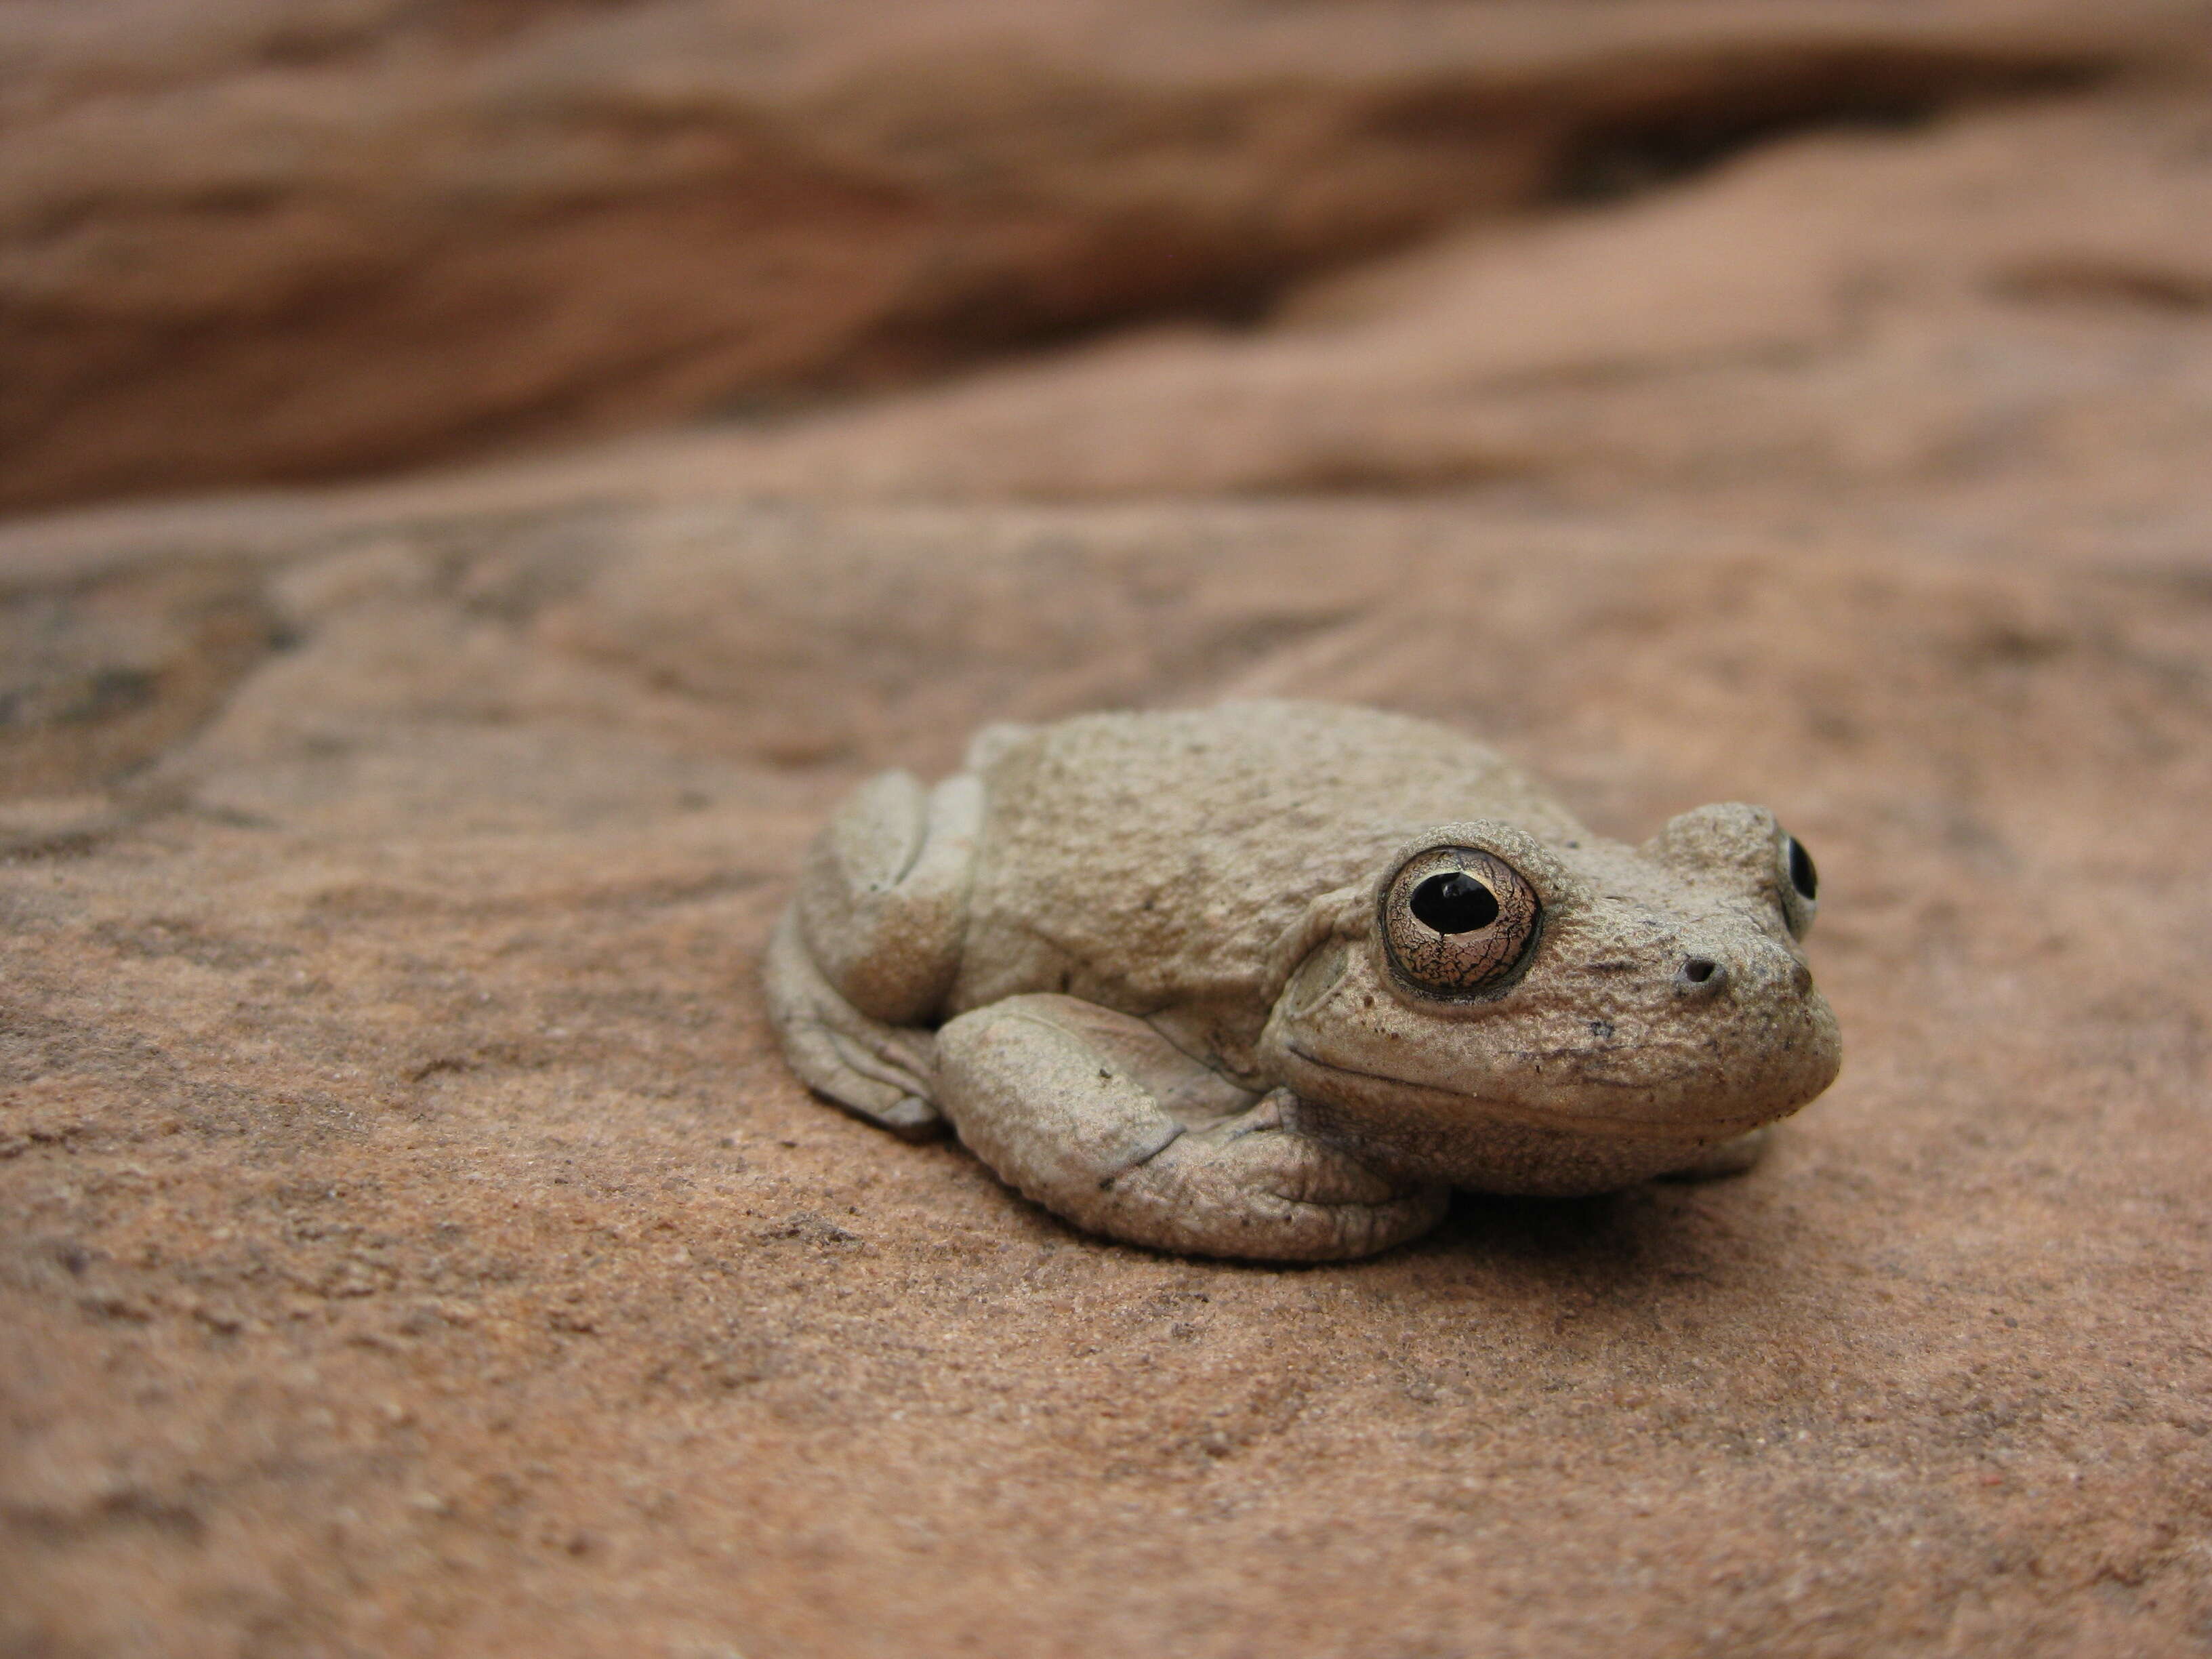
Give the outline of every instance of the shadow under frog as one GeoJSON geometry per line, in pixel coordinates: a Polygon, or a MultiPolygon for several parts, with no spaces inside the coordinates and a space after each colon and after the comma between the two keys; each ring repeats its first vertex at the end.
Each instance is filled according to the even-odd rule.
{"type": "Polygon", "coordinates": [[[764,964],[769,1006],[793,1069],[815,1090],[892,1132],[919,1139],[946,1125],[1007,1183],[1080,1227],[1156,1248],[1246,1259],[1341,1260],[1389,1248],[1434,1225],[1453,1187],[1519,1194],[1592,1194],[1664,1174],[1723,1174],[1749,1167],[1765,1127],[1820,1094],[1838,1073],[1840,1036],[1801,948],[1817,908],[1813,861],[1765,809],[1729,803],[1683,813],[1639,848],[1595,836],[1494,751],[1440,726],[1365,708],[1258,701],[1195,712],[1105,714],[979,733],[960,773],[930,789],[897,771],[861,786],[815,842],[764,964]]]}

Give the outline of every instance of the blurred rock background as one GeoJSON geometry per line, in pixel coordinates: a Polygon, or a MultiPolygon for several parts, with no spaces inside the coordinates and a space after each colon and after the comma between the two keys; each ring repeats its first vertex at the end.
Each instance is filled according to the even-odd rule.
{"type": "Polygon", "coordinates": [[[0,0],[0,1655],[765,1654],[2197,1654],[2212,1642],[2212,8],[2197,0],[1194,0],[778,3],[778,0],[0,0]],[[1620,836],[1707,799],[1767,800],[1820,856],[1826,912],[1812,953],[1846,1031],[1846,1073],[1748,1179],[1563,1206],[1463,1199],[1437,1236],[1375,1262],[1295,1272],[1161,1258],[1081,1238],[1005,1192],[957,1148],[900,1146],[807,1098],[776,1058],[750,978],[804,843],[841,793],[879,765],[944,770],[977,722],[1241,695],[1364,699],[1483,731],[1620,836]]]}
{"type": "MultiPolygon", "coordinates": [[[[1287,331],[1282,368],[1233,370],[1225,395],[1244,408],[1352,356],[1363,377],[1426,372],[1415,399],[1464,398],[1471,382],[1550,372],[1648,373],[1653,355],[1815,351],[1905,308],[2181,311],[2203,306],[2202,10],[2180,0],[1680,3],[1677,0],[1367,0],[1351,4],[946,0],[820,6],[738,0],[106,0],[64,7],[17,0],[0,13],[0,502],[21,507],[152,491],[348,476],[690,419],[765,418],[1150,320],[1175,319],[1265,342],[1287,331]],[[1702,209],[1593,214],[1727,163],[1741,176],[1702,209]],[[1404,271],[1309,294],[1314,279],[1413,246],[1431,251],[1404,271]],[[1401,343],[1373,337],[1379,313],[1399,319],[1401,343]]],[[[1543,441],[1506,414],[1420,408],[1395,459],[1359,455],[1360,438],[1304,434],[1292,467],[1436,477],[1516,464],[1543,441]]],[[[1085,487],[1249,481],[1256,459],[1196,458],[1164,431],[1155,456],[1009,465],[1009,482],[1085,487]]],[[[1116,376],[1123,397],[1176,398],[1173,367],[1152,362],[1116,376]]],[[[1882,338],[1868,368],[1895,375],[1929,343],[1882,338]]]]}

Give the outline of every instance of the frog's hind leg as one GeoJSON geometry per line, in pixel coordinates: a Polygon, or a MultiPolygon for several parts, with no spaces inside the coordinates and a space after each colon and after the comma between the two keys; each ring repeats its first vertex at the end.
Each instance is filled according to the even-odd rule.
{"type": "Polygon", "coordinates": [[[931,1036],[925,1030],[891,1026],[861,1013],[827,983],[800,939],[795,911],[787,911],[776,927],[763,967],[763,980],[769,1014],[779,1032],[787,1060],[803,1081],[820,1094],[901,1137],[920,1141],[941,1133],[944,1121],[932,1101],[931,1036]]]}
{"type": "Polygon", "coordinates": [[[1176,1049],[1146,1022],[1064,995],[1015,995],[952,1019],[938,1035],[938,1101],[967,1146],[1010,1185],[1078,1225],[1141,1245],[1203,1255],[1267,1260],[1335,1260],[1369,1255],[1425,1232],[1443,1213],[1445,1188],[1394,1183],[1295,1127],[1295,1102],[1281,1091],[1258,1099],[1176,1049]]]}
{"type": "Polygon", "coordinates": [[[882,1127],[911,1139],[927,1138],[942,1127],[933,1100],[933,1041],[923,1024],[935,1017],[957,972],[982,797],[980,781],[964,773],[927,792],[908,774],[892,771],[856,790],[809,850],[795,899],[775,930],[763,971],[768,1006],[793,1069],[815,1090],[882,1127]]]}

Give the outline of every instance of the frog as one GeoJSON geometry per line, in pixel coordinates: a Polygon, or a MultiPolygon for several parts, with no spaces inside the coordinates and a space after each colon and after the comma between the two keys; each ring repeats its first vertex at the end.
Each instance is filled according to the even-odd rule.
{"type": "Polygon", "coordinates": [[[1156,1250],[1258,1261],[1347,1261],[1403,1244],[1437,1225],[1455,1192],[1568,1197],[1748,1170],[1776,1123],[1822,1093],[1840,1069],[1840,1032],[1803,948],[1819,905],[1812,855],[1765,808],[1730,801],[1680,812],[1638,846],[1596,835],[1501,753],[1452,727],[1404,714],[1302,700],[1252,700],[1201,708],[1086,714],[1042,725],[988,725],[973,737],[960,770],[931,786],[894,769],[857,787],[808,848],[762,968],[767,1011],[793,1073],[830,1103],[909,1140],[952,1133],[1007,1186],[1081,1231],[1156,1250]]]}

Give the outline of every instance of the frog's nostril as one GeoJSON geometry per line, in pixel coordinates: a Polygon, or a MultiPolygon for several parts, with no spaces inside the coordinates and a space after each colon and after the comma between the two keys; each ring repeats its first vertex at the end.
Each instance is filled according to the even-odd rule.
{"type": "Polygon", "coordinates": [[[1677,981],[1686,988],[1705,991],[1717,990],[1727,977],[1726,969],[1722,964],[1710,958],[1693,955],[1685,960],[1676,975],[1677,981]]]}

